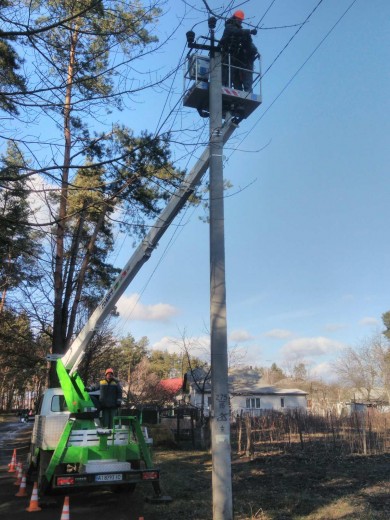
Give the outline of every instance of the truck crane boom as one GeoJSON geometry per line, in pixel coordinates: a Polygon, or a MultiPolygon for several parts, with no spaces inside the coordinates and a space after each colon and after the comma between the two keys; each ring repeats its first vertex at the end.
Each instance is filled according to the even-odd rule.
{"type": "MultiPolygon", "coordinates": [[[[66,353],[61,359],[56,359],[56,368],[61,388],[50,388],[46,390],[39,405],[35,421],[29,457],[29,475],[37,473],[39,493],[67,488],[80,489],[108,484],[132,491],[138,482],[151,482],[156,496],[153,500],[169,501],[169,497],[162,496],[159,481],[159,470],[153,467],[148,441],[137,418],[133,416],[114,417],[113,429],[101,428],[96,407],[76,370],[94,333],[101,325],[142,266],[149,258],[163,235],[196,188],[209,166],[210,151],[208,146],[175,192],[149,232],[134,253],[66,353]]],[[[237,125],[229,118],[221,128],[223,142],[227,141],[233,133],[237,125]]]]}
{"type": "MultiPolygon", "coordinates": [[[[206,148],[190,172],[183,180],[150,230],[131,256],[129,260],[83,328],[61,359],[54,355],[49,358],[55,362],[60,388],[48,388],[38,403],[30,449],[28,474],[37,476],[39,494],[71,489],[77,490],[109,486],[114,490],[123,490],[131,492],[138,483],[150,482],[154,490],[154,501],[168,502],[171,498],[163,496],[159,482],[160,476],[159,469],[153,466],[150,448],[151,440],[136,415],[114,417],[112,428],[106,428],[100,421],[99,406],[92,398],[77,371],[86,349],[94,334],[100,327],[145,262],[149,259],[162,236],[196,189],[209,166],[211,155],[210,146],[206,148]]],[[[261,98],[253,93],[241,92],[222,86],[223,114],[225,122],[212,132],[218,132],[223,144],[227,142],[241,120],[249,115],[261,102],[261,98]]],[[[191,62],[196,71],[195,77],[190,73],[190,79],[195,79],[195,84],[188,90],[183,105],[197,108],[201,116],[208,113],[209,86],[207,70],[199,78],[197,70],[202,71],[197,58],[191,62]]]]}
{"type": "MultiPolygon", "coordinates": [[[[198,186],[209,165],[210,153],[209,147],[207,147],[190,172],[183,180],[180,186],[171,197],[166,207],[162,212],[151,229],[137,248],[113,284],[69,348],[61,360],[64,367],[71,375],[75,372],[93,335],[113,309],[120,297],[134,278],[142,266],[150,257],[164,233],[198,186]]],[[[224,145],[233,133],[237,126],[233,120],[228,118],[221,130],[224,145]]]]}

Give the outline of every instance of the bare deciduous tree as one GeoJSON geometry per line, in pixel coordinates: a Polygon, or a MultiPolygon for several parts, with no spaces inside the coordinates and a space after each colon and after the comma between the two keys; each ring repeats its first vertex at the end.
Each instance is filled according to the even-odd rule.
{"type": "Polygon", "coordinates": [[[390,367],[390,354],[389,345],[381,333],[377,333],[372,336],[364,340],[355,347],[349,347],[343,351],[337,360],[333,363],[333,367],[338,377],[341,384],[359,392],[361,398],[369,400],[373,397],[373,391],[378,389],[389,397],[390,367]]]}

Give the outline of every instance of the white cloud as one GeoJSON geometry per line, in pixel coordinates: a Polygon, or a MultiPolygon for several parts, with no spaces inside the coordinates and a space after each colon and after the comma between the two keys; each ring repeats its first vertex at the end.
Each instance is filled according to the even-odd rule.
{"type": "Polygon", "coordinates": [[[117,308],[122,318],[123,318],[133,321],[158,321],[165,322],[179,313],[178,309],[169,304],[163,303],[159,303],[152,305],[144,305],[139,300],[139,296],[136,292],[128,296],[122,296],[117,304],[117,308]]]}
{"type": "Polygon", "coordinates": [[[35,221],[40,224],[48,223],[53,221],[53,217],[50,212],[46,199],[49,193],[53,193],[54,190],[58,191],[58,187],[54,187],[48,183],[39,175],[34,175],[27,180],[27,185],[31,190],[28,200],[34,213],[35,221]]]}
{"type": "Polygon", "coordinates": [[[176,337],[170,336],[164,336],[158,341],[154,343],[151,347],[152,349],[165,351],[166,349],[170,354],[175,353],[179,353],[181,352],[181,348],[180,339],[176,337]]]}
{"type": "Polygon", "coordinates": [[[346,324],[340,323],[330,323],[325,325],[325,331],[330,332],[336,332],[340,330],[344,329],[348,326],[346,324]]]}
{"type": "MultiPolygon", "coordinates": [[[[210,354],[210,336],[200,336],[196,337],[185,338],[186,344],[191,352],[191,354],[200,358],[209,360],[210,354]]],[[[169,336],[164,336],[159,340],[153,343],[151,346],[152,349],[165,351],[166,350],[170,353],[178,353],[182,352],[183,340],[181,337],[169,336]]]]}
{"type": "Polygon", "coordinates": [[[312,338],[303,338],[295,339],[285,344],[281,350],[281,354],[288,360],[306,359],[309,358],[313,359],[317,357],[331,354],[345,347],[343,343],[323,337],[314,337],[312,338]]]}
{"type": "Polygon", "coordinates": [[[380,322],[374,317],[365,317],[360,320],[359,324],[363,326],[375,326],[379,325],[380,322]]]}
{"type": "Polygon", "coordinates": [[[265,336],[272,338],[281,339],[285,339],[290,338],[294,336],[294,333],[288,330],[282,329],[273,329],[264,334],[266,335],[265,336]]]}
{"type": "Polygon", "coordinates": [[[318,363],[320,364],[310,366],[310,368],[309,372],[311,377],[314,377],[322,380],[328,383],[333,382],[336,378],[336,374],[335,374],[331,364],[326,362],[322,363],[318,363]]]}
{"type": "Polygon", "coordinates": [[[241,364],[246,365],[259,366],[264,363],[262,361],[264,358],[264,350],[262,346],[258,344],[252,344],[248,347],[245,347],[246,351],[241,364]]]}
{"type": "Polygon", "coordinates": [[[229,341],[234,342],[244,342],[249,341],[253,339],[253,336],[247,331],[243,329],[239,329],[231,332],[229,336],[229,341]]]}

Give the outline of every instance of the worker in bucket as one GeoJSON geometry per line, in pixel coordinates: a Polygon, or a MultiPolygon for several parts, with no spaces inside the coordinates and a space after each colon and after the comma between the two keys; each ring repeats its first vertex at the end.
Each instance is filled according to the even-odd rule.
{"type": "Polygon", "coordinates": [[[100,381],[98,385],[95,385],[89,388],[88,391],[100,390],[99,401],[99,407],[101,411],[102,425],[103,427],[112,429],[113,425],[113,418],[118,415],[118,409],[120,408],[122,400],[122,388],[118,379],[114,378],[114,372],[112,368],[107,368],[105,372],[105,378],[100,381]]]}
{"type": "Polygon", "coordinates": [[[225,23],[225,28],[220,43],[222,54],[222,84],[242,91],[251,92],[253,79],[254,61],[259,55],[256,47],[252,41],[251,35],[257,35],[257,29],[242,29],[242,23],[245,17],[244,12],[238,9],[225,23]]]}

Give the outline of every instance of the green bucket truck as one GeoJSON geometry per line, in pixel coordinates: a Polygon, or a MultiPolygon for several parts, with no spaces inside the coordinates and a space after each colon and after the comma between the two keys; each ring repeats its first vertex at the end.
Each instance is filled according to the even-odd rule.
{"type": "MultiPolygon", "coordinates": [[[[56,363],[56,368],[61,388],[48,388],[44,394],[36,412],[29,458],[29,476],[36,472],[38,481],[38,491],[40,495],[57,490],[81,489],[91,487],[110,486],[116,490],[132,490],[137,483],[147,482],[152,483],[155,496],[153,501],[165,501],[170,499],[162,496],[159,483],[159,470],[153,466],[151,455],[151,440],[135,416],[116,417],[112,429],[101,428],[97,410],[78,373],[77,368],[94,333],[102,324],[139,270],[151,255],[159,240],[193,193],[208,168],[210,157],[208,146],[191,171],[185,178],[128,262],[112,286],[63,357],[51,355],[51,361],[56,363]]],[[[238,125],[230,118],[222,127],[222,138],[225,143],[238,125]]]]}

